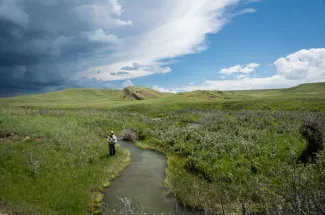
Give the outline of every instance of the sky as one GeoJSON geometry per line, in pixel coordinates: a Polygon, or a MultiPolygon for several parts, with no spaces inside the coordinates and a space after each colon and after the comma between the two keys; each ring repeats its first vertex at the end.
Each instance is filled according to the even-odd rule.
{"type": "Polygon", "coordinates": [[[128,86],[145,86],[163,92],[175,92],[199,90],[235,90],[281,88],[291,87],[302,83],[325,82],[325,0],[154,0],[4,0],[0,0],[0,93],[2,97],[59,90],[67,88],[108,88],[121,89],[128,86]]]}

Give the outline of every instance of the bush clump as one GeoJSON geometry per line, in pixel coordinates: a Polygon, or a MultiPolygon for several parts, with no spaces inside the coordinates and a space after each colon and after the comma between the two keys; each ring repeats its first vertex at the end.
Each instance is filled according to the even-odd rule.
{"type": "Polygon", "coordinates": [[[133,130],[132,128],[124,128],[121,134],[121,136],[122,140],[133,141],[135,141],[136,137],[136,135],[133,130]]]}
{"type": "Polygon", "coordinates": [[[315,163],[317,158],[317,154],[324,149],[323,140],[322,124],[316,119],[312,117],[308,116],[304,118],[302,125],[300,128],[300,133],[303,138],[307,141],[307,146],[305,150],[304,150],[299,158],[300,161],[304,163],[308,163],[310,162],[315,163]]]}
{"type": "Polygon", "coordinates": [[[141,141],[146,139],[146,135],[142,129],[138,130],[137,130],[136,134],[137,138],[137,140],[140,140],[141,141]]]}

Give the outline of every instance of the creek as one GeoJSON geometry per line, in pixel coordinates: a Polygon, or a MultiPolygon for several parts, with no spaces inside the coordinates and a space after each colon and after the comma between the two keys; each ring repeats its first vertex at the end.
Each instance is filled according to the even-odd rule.
{"type": "Polygon", "coordinates": [[[138,148],[132,143],[119,140],[118,143],[121,147],[130,151],[131,155],[130,163],[120,174],[120,175],[113,179],[110,186],[104,190],[104,196],[103,200],[104,210],[103,214],[107,215],[114,214],[154,214],[180,214],[192,215],[197,214],[204,214],[198,211],[193,211],[180,205],[178,202],[168,195],[168,192],[164,185],[165,172],[167,165],[165,156],[153,151],[138,148]]]}

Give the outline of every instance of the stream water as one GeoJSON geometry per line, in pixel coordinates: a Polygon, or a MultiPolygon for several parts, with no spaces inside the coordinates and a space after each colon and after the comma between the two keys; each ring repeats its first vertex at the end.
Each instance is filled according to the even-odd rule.
{"type": "Polygon", "coordinates": [[[166,158],[160,154],[150,150],[146,150],[135,147],[133,143],[123,142],[125,141],[119,141],[120,146],[127,149],[131,152],[131,159],[129,165],[112,181],[110,186],[104,190],[104,197],[103,201],[104,207],[104,215],[117,214],[121,212],[126,215],[125,211],[129,212],[126,214],[145,214],[176,214],[175,206],[177,209],[177,214],[204,214],[197,211],[191,211],[188,209],[183,207],[176,202],[168,194],[167,189],[163,186],[164,182],[166,165],[166,158]]]}

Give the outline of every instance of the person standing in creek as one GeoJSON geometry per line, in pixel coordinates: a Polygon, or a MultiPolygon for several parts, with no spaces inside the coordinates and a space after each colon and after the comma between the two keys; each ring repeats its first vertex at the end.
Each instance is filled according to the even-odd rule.
{"type": "Polygon", "coordinates": [[[117,142],[117,140],[116,136],[115,136],[113,131],[111,131],[107,138],[107,140],[109,144],[109,152],[110,156],[116,155],[115,154],[115,146],[117,142]]]}

